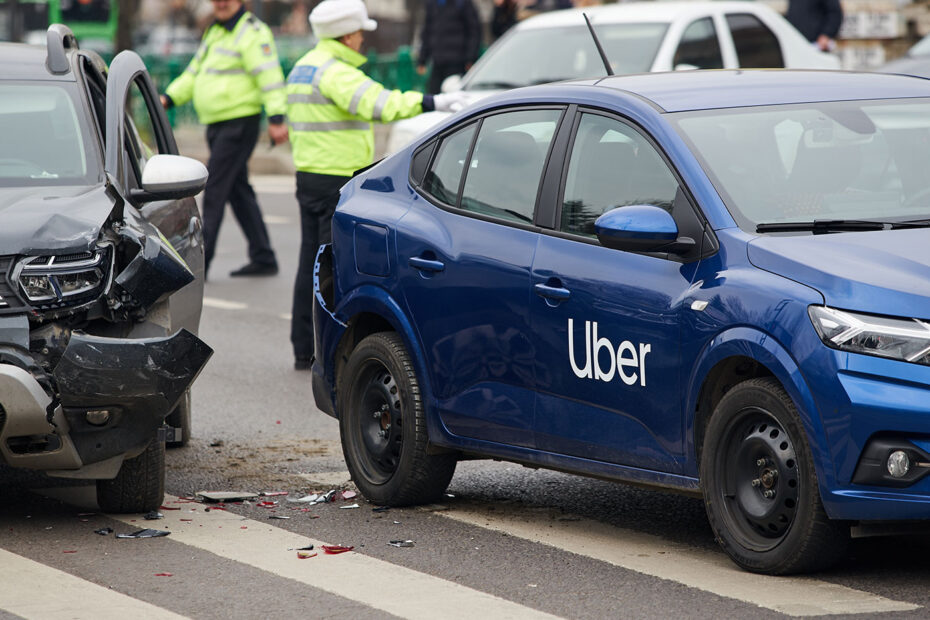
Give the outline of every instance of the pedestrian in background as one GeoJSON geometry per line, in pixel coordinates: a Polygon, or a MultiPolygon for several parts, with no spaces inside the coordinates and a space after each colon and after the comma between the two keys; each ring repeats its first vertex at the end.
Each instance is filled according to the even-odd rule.
{"type": "Polygon", "coordinates": [[[843,11],[839,0],[789,0],[786,18],[796,28],[813,44],[822,51],[832,51],[835,47],[835,40],[842,24],[843,18],[843,11]]]}
{"type": "Polygon", "coordinates": [[[476,8],[471,0],[426,0],[425,18],[421,34],[421,46],[417,69],[420,74],[425,74],[428,64],[432,64],[427,91],[433,93],[439,92],[443,81],[451,75],[461,75],[477,60],[481,39],[481,27],[476,8]]]}
{"type": "Polygon", "coordinates": [[[491,22],[491,34],[495,40],[501,36],[517,22],[517,4],[516,0],[493,0],[494,5],[491,22]]]}
{"type": "Polygon", "coordinates": [[[168,86],[161,100],[166,108],[183,104],[192,99],[199,121],[205,125],[210,154],[207,166],[209,175],[203,198],[203,219],[205,267],[208,271],[214,252],[227,201],[248,242],[249,263],[232,272],[230,276],[264,276],[277,274],[278,265],[255,193],[248,180],[248,161],[257,143],[263,105],[269,121],[268,130],[273,144],[287,140],[287,128],[285,124],[286,100],[284,78],[270,29],[247,10],[239,0],[211,0],[215,22],[205,31],[199,50],[183,73],[168,86]]]}
{"type": "Polygon", "coordinates": [[[459,93],[432,96],[410,91],[388,90],[357,68],[368,60],[360,51],[366,31],[373,31],[378,24],[368,16],[363,0],[324,0],[310,12],[309,20],[318,44],[297,62],[287,79],[287,114],[297,181],[296,196],[300,207],[301,229],[301,246],[293,299],[291,339],[295,357],[295,369],[310,369],[313,356],[313,268],[319,245],[330,241],[332,217],[339,198],[340,189],[356,171],[371,164],[374,156],[374,134],[372,121],[389,122],[432,110],[451,111],[462,104],[463,96],[459,93]]]}

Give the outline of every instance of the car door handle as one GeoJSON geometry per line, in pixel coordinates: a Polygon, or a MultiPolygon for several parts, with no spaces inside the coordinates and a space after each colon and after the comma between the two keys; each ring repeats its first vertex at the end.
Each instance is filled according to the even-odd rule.
{"type": "Polygon", "coordinates": [[[571,292],[567,288],[549,286],[545,284],[540,283],[534,286],[537,295],[544,298],[562,301],[569,299],[571,292]]]}
{"type": "Polygon", "coordinates": [[[445,267],[444,263],[440,261],[427,259],[419,257],[411,257],[409,260],[409,265],[414,268],[422,271],[431,272],[440,272],[444,271],[445,267]]]}

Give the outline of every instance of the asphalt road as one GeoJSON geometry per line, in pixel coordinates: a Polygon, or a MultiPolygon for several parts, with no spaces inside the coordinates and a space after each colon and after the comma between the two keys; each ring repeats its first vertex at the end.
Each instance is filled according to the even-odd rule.
{"type": "Polygon", "coordinates": [[[271,278],[233,279],[227,273],[246,261],[242,236],[228,213],[206,291],[201,337],[217,351],[195,385],[192,445],[169,452],[168,491],[162,520],[146,521],[138,515],[113,516],[97,513],[89,489],[0,469],[0,618],[115,618],[138,617],[243,618],[280,614],[320,618],[519,618],[528,617],[601,618],[766,618],[819,615],[865,618],[926,618],[930,607],[929,538],[916,535],[857,540],[844,564],[827,573],[801,578],[764,578],[739,571],[716,549],[700,500],[502,463],[482,461],[461,462],[442,504],[377,512],[359,496],[316,506],[286,501],[330,489],[353,491],[341,455],[336,421],[314,409],[308,375],[294,370],[289,341],[289,313],[300,231],[291,177],[265,177],[256,181],[282,272],[271,278]],[[290,492],[220,509],[182,498],[204,491],[290,492]],[[146,527],[171,531],[170,536],[146,540],[116,540],[115,535],[146,527]],[[329,556],[321,551],[322,542],[354,546],[350,553],[329,556]],[[298,559],[296,548],[314,544],[317,557],[298,559]],[[412,540],[412,547],[391,546],[396,540],[412,540]],[[106,526],[115,531],[105,536],[93,532],[106,526]]]}

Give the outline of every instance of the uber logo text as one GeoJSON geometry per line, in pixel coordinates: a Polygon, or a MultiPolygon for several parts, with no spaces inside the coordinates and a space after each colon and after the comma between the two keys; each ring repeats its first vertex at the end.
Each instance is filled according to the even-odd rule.
{"type": "Polygon", "coordinates": [[[574,341],[573,319],[568,318],[568,342],[569,358],[572,369],[577,377],[599,380],[608,382],[613,379],[615,372],[626,385],[633,385],[639,380],[641,387],[646,385],[645,361],[647,355],[651,350],[651,345],[642,343],[637,346],[628,340],[620,343],[615,350],[613,345],[606,337],[598,339],[598,322],[585,321],[584,365],[580,368],[576,363],[574,341]],[[599,353],[606,348],[609,361],[606,371],[601,368],[599,353]],[[633,369],[628,374],[627,369],[633,369]]]}

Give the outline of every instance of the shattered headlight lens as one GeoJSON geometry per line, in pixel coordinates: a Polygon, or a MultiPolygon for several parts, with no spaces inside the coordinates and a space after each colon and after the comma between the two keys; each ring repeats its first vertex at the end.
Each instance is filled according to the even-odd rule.
{"type": "Polygon", "coordinates": [[[827,346],[840,350],[888,358],[930,366],[930,322],[916,319],[878,316],[839,310],[821,306],[809,306],[809,314],[816,331],[827,346]]]}
{"type": "Polygon", "coordinates": [[[14,275],[27,299],[33,304],[56,304],[79,299],[94,293],[104,285],[109,273],[109,258],[110,254],[108,246],[103,246],[92,252],[84,252],[75,254],[28,257],[21,259],[14,270],[14,275]]]}

